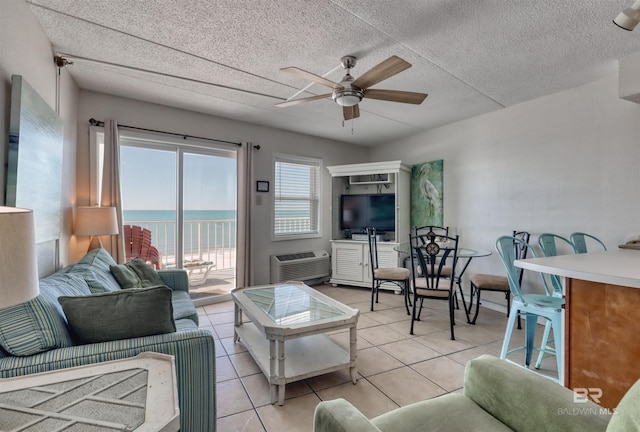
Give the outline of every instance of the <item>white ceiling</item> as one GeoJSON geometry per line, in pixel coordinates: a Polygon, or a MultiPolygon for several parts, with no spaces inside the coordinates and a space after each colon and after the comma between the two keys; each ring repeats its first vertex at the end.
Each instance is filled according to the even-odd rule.
{"type": "MultiPolygon", "coordinates": [[[[617,71],[617,59],[640,51],[640,31],[628,32],[617,28],[611,21],[622,9],[631,6],[632,0],[359,0],[27,0],[57,52],[101,62],[74,59],[68,70],[81,88],[152,102],[361,145],[374,145],[594,81],[617,71]],[[273,107],[307,85],[308,81],[278,70],[293,65],[321,76],[336,68],[327,78],[341,81],[340,56],[354,55],[359,59],[352,73],[355,77],[394,54],[408,61],[413,67],[373,87],[430,93],[420,106],[366,99],[360,103],[361,118],[342,124],[342,108],[329,99],[283,108],[273,107]]],[[[298,97],[327,93],[327,88],[315,83],[298,97]]]]}

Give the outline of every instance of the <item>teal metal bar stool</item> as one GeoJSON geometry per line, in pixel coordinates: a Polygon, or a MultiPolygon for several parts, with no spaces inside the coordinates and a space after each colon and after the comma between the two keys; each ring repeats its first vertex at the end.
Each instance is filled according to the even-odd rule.
{"type": "MultiPolygon", "coordinates": [[[[500,358],[510,361],[507,356],[515,352],[525,350],[525,367],[529,368],[533,351],[538,350],[543,353],[544,346],[537,348],[534,344],[538,317],[545,318],[556,335],[560,333],[562,324],[562,308],[564,304],[563,298],[547,294],[522,294],[519,278],[519,272],[514,263],[516,258],[515,253],[514,242],[528,249],[531,257],[536,258],[535,252],[529,244],[516,237],[504,236],[497,239],[496,246],[497,251],[505,267],[513,300],[511,308],[512,312],[509,316],[500,358]],[[525,320],[525,345],[511,350],[509,347],[517,316],[523,316],[525,320]]],[[[556,341],[554,353],[556,357],[558,378],[554,380],[563,385],[564,379],[563,356],[563,347],[557,344],[561,343],[556,341]]]]}
{"type": "MultiPolygon", "coordinates": [[[[558,256],[558,250],[566,249],[573,253],[578,253],[574,243],[565,237],[556,234],[548,233],[544,233],[539,236],[538,243],[545,257],[558,256]],[[563,246],[558,247],[558,244],[563,246]]],[[[560,333],[560,329],[554,330],[554,339],[549,339],[551,330],[551,325],[547,321],[542,340],[540,352],[534,368],[539,369],[545,354],[557,355],[555,339],[559,339],[560,333]]],[[[550,294],[556,297],[562,298],[564,297],[561,277],[557,275],[548,275],[551,284],[553,289],[550,294]]],[[[546,279],[545,281],[545,288],[547,288],[546,279]]]]}
{"type": "Polygon", "coordinates": [[[575,253],[581,254],[582,253],[587,253],[587,239],[594,240],[590,243],[598,244],[605,252],[607,250],[606,246],[601,240],[594,236],[586,233],[580,232],[575,232],[570,235],[570,239],[573,244],[575,249],[575,253]]]}

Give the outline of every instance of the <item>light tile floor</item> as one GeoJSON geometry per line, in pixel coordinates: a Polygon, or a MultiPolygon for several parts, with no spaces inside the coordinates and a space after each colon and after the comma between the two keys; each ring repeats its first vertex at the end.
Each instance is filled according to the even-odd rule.
{"type": "MultiPolygon", "coordinates": [[[[413,336],[409,334],[410,318],[406,313],[402,296],[382,291],[374,312],[370,311],[370,290],[361,288],[321,286],[313,287],[335,299],[361,311],[358,324],[358,381],[355,386],[350,382],[348,369],[288,384],[286,388],[286,400],[283,406],[271,405],[268,382],[242,343],[233,343],[233,305],[231,301],[198,308],[202,327],[212,332],[216,341],[217,370],[217,427],[219,432],[258,431],[312,431],[314,409],[320,401],[344,397],[370,419],[404,405],[452,392],[462,392],[464,367],[467,361],[485,353],[499,356],[506,326],[506,316],[501,313],[482,307],[476,326],[468,325],[463,310],[456,310],[455,341],[450,340],[447,305],[446,301],[426,300],[421,321],[416,323],[413,336]]],[[[555,376],[555,358],[551,357],[543,360],[541,372],[555,376]]],[[[331,337],[343,347],[348,347],[348,330],[331,333],[331,337]]],[[[511,346],[522,345],[524,330],[515,330],[511,346]]],[[[509,358],[522,363],[524,355],[514,354],[509,358]]],[[[540,326],[538,336],[543,332],[540,326]]]]}

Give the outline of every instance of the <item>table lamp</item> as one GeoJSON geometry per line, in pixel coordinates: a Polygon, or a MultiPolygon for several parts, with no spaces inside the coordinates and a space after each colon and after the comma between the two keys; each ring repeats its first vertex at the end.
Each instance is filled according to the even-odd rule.
{"type": "Polygon", "coordinates": [[[33,212],[32,210],[0,206],[0,309],[11,307],[35,298],[39,293],[39,286],[33,212]]]}
{"type": "Polygon", "coordinates": [[[114,235],[119,233],[117,220],[116,207],[82,206],[76,208],[75,226],[74,233],[79,236],[91,236],[91,241],[87,252],[103,246],[99,236],[104,235],[114,235]]]}

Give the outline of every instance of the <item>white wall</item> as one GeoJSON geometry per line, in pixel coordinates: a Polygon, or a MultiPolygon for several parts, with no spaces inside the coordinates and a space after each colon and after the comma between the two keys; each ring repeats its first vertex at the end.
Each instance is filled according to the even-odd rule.
{"type": "MultiPolygon", "coordinates": [[[[444,159],[444,222],[460,235],[462,246],[494,250],[493,256],[474,260],[467,271],[500,274],[504,271],[495,250],[495,239],[501,235],[510,234],[514,228],[532,232],[532,242],[537,243],[537,235],[545,231],[567,236],[574,231],[584,231],[600,237],[611,250],[624,241],[627,235],[640,233],[640,105],[619,99],[617,75],[593,83],[446,126],[433,129],[374,149],[371,154],[372,161],[401,159],[410,165],[440,159],[444,159]]],[[[503,296],[492,296],[493,300],[504,306],[503,296]]]]}
{"type": "MultiPolygon", "coordinates": [[[[88,145],[88,120],[92,117],[98,120],[112,118],[123,124],[133,126],[237,142],[250,142],[262,147],[255,154],[255,179],[260,180],[269,180],[273,186],[273,153],[282,153],[321,158],[325,166],[367,161],[368,149],[343,143],[256,125],[144,102],[87,91],[81,91],[80,96],[79,111],[81,115],[78,126],[78,204],[89,204],[88,168],[89,160],[88,145]]],[[[252,242],[255,284],[269,283],[269,255],[274,254],[315,250],[330,250],[330,177],[327,170],[323,167],[323,199],[326,204],[322,210],[322,238],[272,242],[270,231],[273,189],[267,194],[261,194],[263,204],[254,206],[252,225],[253,238],[252,242]]],[[[83,254],[84,244],[78,247],[78,256],[83,254]]]]}
{"type": "MultiPolygon", "coordinates": [[[[54,53],[51,44],[28,6],[24,0],[0,0],[0,129],[0,164],[3,168],[0,172],[0,203],[5,204],[6,162],[8,143],[11,90],[11,74],[21,75],[42,98],[54,109],[56,105],[56,80],[57,70],[53,62],[54,53]]],[[[60,79],[60,116],[64,122],[63,186],[61,207],[62,219],[60,249],[60,264],[65,265],[70,262],[69,238],[72,228],[72,211],[75,200],[75,173],[77,110],[78,88],[66,70],[63,70],[60,79]]],[[[43,276],[53,271],[55,266],[55,254],[52,245],[38,245],[40,274],[43,276]]]]}

